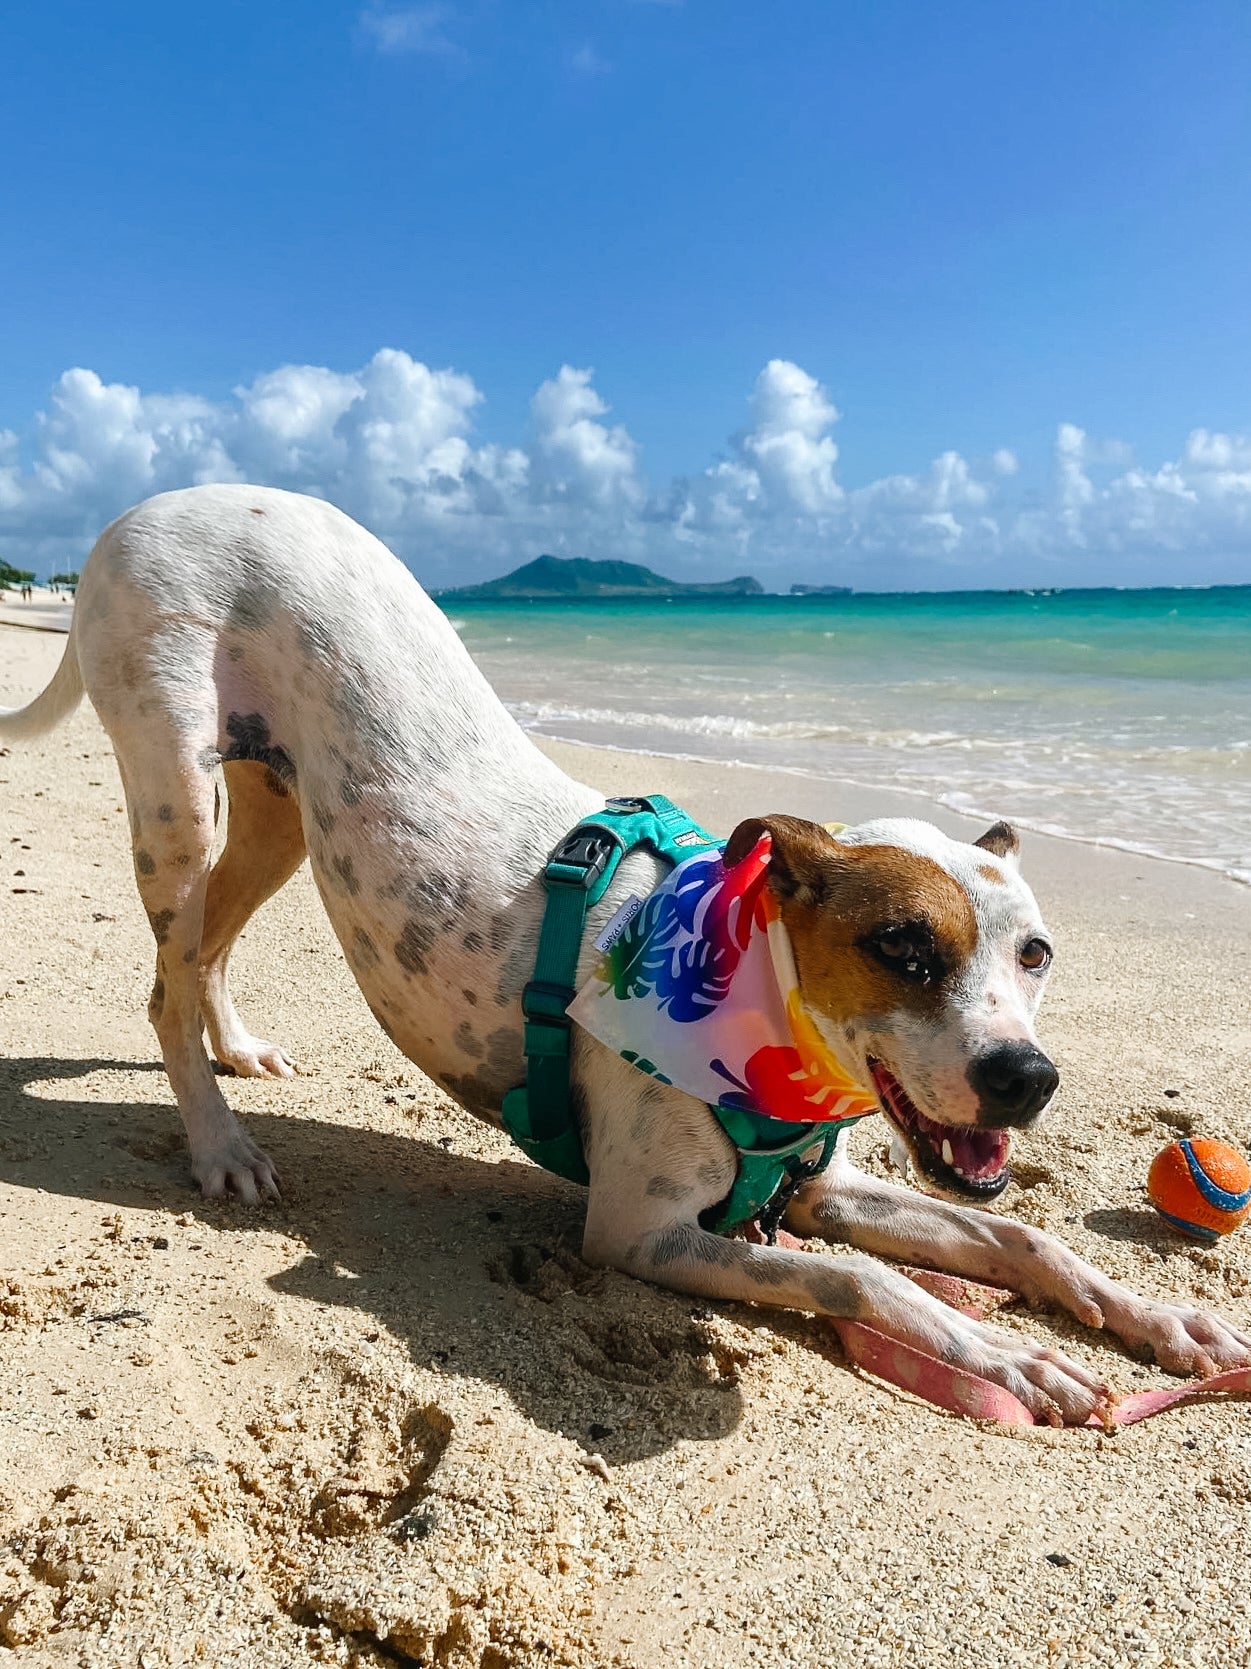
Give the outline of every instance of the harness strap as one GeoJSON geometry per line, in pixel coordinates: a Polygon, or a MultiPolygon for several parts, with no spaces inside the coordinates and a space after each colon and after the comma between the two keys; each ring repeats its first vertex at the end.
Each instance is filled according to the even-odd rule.
{"type": "Polygon", "coordinates": [[[609,800],[602,813],[579,824],[555,846],[543,873],[547,897],[533,977],[523,991],[524,1047],[527,1063],[527,1082],[505,1094],[502,1111],[504,1126],[523,1151],[543,1167],[584,1186],[589,1180],[580,1134],[570,1106],[570,1023],[565,1011],[575,994],[576,973],[588,910],[603,896],[624,853],[642,845],[672,865],[696,851],[720,844],[663,795],[609,800]]]}

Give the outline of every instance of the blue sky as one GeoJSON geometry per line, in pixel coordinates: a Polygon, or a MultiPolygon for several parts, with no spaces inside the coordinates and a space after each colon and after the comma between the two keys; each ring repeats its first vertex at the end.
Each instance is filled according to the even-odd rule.
{"type": "Polygon", "coordinates": [[[372,526],[436,584],[454,571],[497,572],[543,549],[646,559],[673,571],[908,585],[1251,580],[1251,203],[1251,10],[1244,5],[819,3],[730,0],[446,0],[445,4],[82,5],[9,8],[0,30],[4,261],[0,271],[0,548],[40,563],[81,555],[104,520],[145,493],[202,479],[250,477],[327,494],[372,526]]]}

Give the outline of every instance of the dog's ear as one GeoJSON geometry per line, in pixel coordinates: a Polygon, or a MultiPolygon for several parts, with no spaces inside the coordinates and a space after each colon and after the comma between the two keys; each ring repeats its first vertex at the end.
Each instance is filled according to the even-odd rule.
{"type": "Polygon", "coordinates": [[[836,849],[834,839],[821,825],[799,818],[781,814],[745,820],[736,827],[725,847],[723,862],[731,868],[749,854],[764,834],[769,834],[772,843],[768,872],[770,885],[780,897],[798,896],[812,902],[822,895],[836,849]]]}
{"type": "Polygon", "coordinates": [[[1015,865],[1019,856],[1020,844],[1016,830],[1006,821],[998,821],[972,844],[1015,865]]]}

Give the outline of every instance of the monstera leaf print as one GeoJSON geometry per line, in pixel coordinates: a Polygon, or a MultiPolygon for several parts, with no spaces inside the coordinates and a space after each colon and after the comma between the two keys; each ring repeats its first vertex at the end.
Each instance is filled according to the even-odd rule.
{"type": "Polygon", "coordinates": [[[764,882],[764,862],[753,865],[749,859],[727,871],[718,853],[684,863],[673,887],[660,890],[648,899],[616,941],[605,960],[603,975],[619,999],[655,994],[658,1007],[680,1024],[697,1021],[726,999],[761,905],[764,882]]]}
{"type": "Polygon", "coordinates": [[[618,999],[647,996],[655,989],[658,977],[668,960],[670,947],[680,932],[680,920],[671,894],[659,891],[649,897],[607,953],[601,971],[618,999]]]}

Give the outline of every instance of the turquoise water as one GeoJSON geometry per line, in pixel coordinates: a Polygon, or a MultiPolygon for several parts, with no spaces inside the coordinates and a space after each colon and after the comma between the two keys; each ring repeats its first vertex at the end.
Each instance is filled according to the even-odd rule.
{"type": "Polygon", "coordinates": [[[468,647],[523,725],[542,734],[605,746],[754,764],[907,793],[1080,840],[1102,841],[1214,867],[1251,882],[1251,587],[1187,590],[958,593],[721,601],[458,604],[449,610],[468,647]]]}

